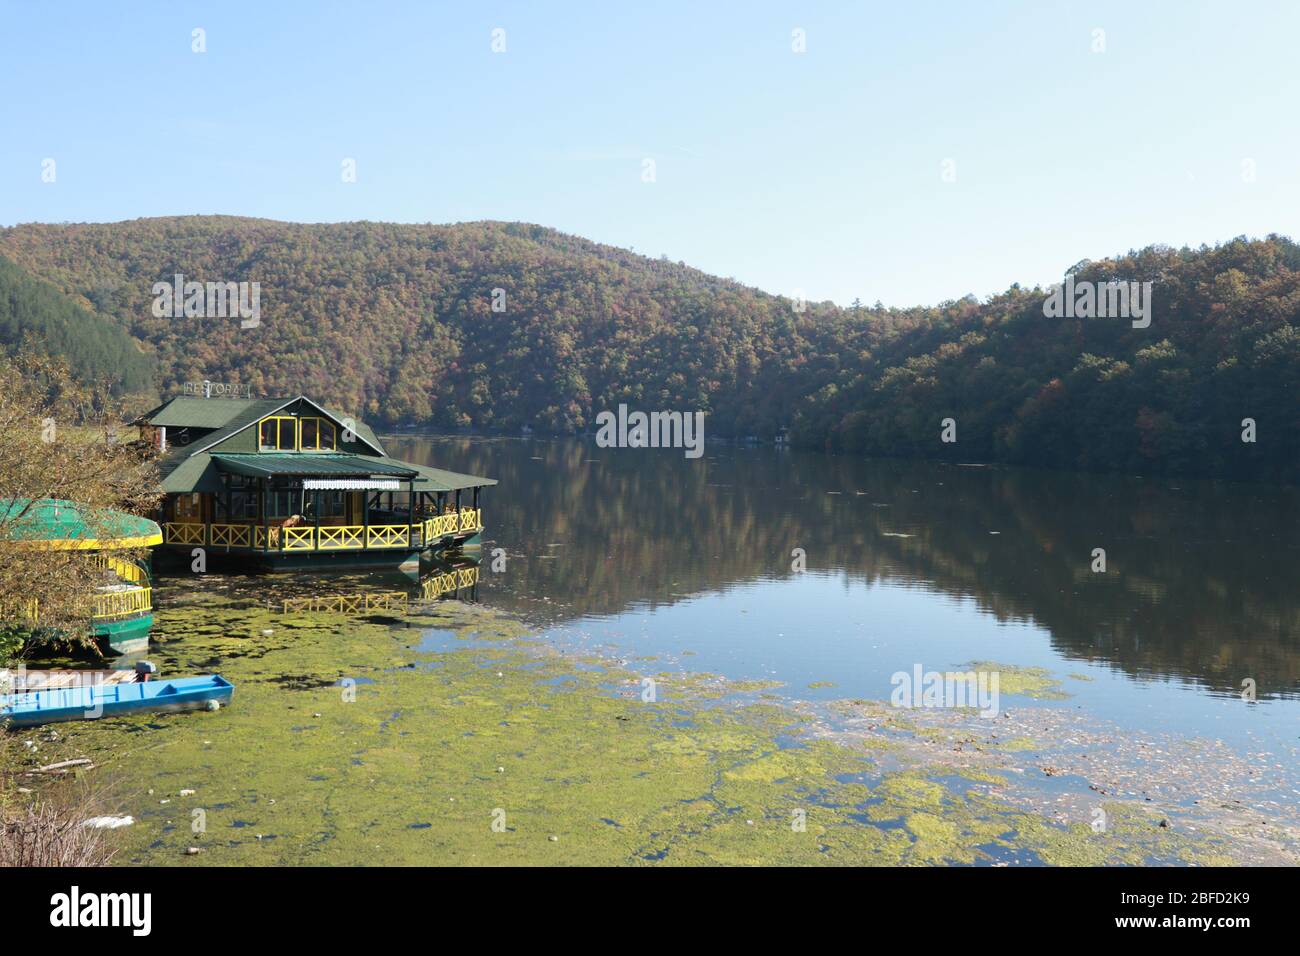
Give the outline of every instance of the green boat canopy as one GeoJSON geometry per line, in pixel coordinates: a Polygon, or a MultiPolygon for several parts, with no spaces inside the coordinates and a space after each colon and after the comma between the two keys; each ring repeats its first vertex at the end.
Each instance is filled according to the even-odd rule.
{"type": "Polygon", "coordinates": [[[68,500],[8,498],[0,500],[0,541],[35,550],[107,550],[154,546],[162,542],[161,528],[154,521],[124,512],[110,509],[89,509],[68,500]]]}

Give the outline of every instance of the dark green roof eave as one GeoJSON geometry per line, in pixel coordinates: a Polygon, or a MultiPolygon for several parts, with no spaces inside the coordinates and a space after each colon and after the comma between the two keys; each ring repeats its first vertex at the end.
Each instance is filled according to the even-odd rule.
{"type": "Polygon", "coordinates": [[[375,456],[344,454],[262,453],[229,453],[213,452],[211,456],[221,471],[251,477],[299,476],[304,477],[338,477],[383,476],[399,478],[412,478],[418,474],[415,467],[407,463],[375,456]]]}
{"type": "Polygon", "coordinates": [[[469,488],[489,488],[497,483],[496,479],[435,468],[396,458],[373,458],[366,455],[337,455],[356,462],[354,471],[346,472],[329,469],[342,467],[340,463],[312,464],[302,462],[304,458],[326,459],[325,455],[307,455],[256,453],[225,454],[201,452],[197,455],[180,459],[170,469],[162,480],[162,490],[169,494],[187,494],[191,492],[220,492],[225,486],[221,480],[221,471],[256,477],[268,477],[274,475],[379,475],[386,472],[402,481],[413,475],[417,492],[456,492],[469,488]],[[285,461],[277,470],[259,470],[256,466],[257,460],[270,458],[297,459],[285,461]]]}
{"type": "Polygon", "coordinates": [[[160,469],[164,474],[161,486],[163,492],[170,494],[180,494],[196,492],[211,492],[220,491],[224,487],[215,464],[207,453],[180,455],[169,461],[170,456],[165,456],[160,462],[160,469]]]}
{"type": "MultiPolygon", "coordinates": [[[[402,462],[407,466],[416,469],[420,475],[414,486],[416,491],[433,492],[444,492],[494,486],[498,481],[490,478],[454,472],[414,463],[402,462]]],[[[389,461],[398,461],[395,459],[383,459],[389,461]]]]}

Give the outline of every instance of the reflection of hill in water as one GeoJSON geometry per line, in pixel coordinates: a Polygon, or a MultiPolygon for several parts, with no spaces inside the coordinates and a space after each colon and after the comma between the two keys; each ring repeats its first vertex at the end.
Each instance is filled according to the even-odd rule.
{"type": "Polygon", "coordinates": [[[1054,647],[1070,657],[1114,663],[1130,673],[1198,679],[1220,690],[1238,690],[1243,676],[1255,677],[1261,693],[1300,693],[1300,544],[1295,541],[1300,495],[1295,489],[1202,482],[1159,482],[1130,478],[894,461],[868,461],[768,449],[709,448],[706,459],[690,462],[673,452],[608,450],[577,441],[405,439],[390,442],[394,454],[500,479],[486,497],[485,565],[492,546],[506,546],[511,557],[506,575],[484,574],[489,601],[553,623],[582,616],[617,614],[632,605],[659,605],[756,578],[788,576],[793,548],[804,548],[809,569],[841,569],[869,581],[910,582],[974,601],[1000,619],[1031,619],[1050,631],[1054,647]],[[1108,574],[1091,573],[1091,551],[1106,548],[1108,574]]]}

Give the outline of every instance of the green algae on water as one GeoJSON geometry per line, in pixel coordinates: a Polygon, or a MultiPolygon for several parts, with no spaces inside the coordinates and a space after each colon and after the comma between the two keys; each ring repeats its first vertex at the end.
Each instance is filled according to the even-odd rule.
{"type": "Polygon", "coordinates": [[[1068,699],[1071,695],[1062,689],[1062,682],[1052,676],[1050,671],[1041,667],[1024,667],[987,661],[976,661],[964,665],[962,671],[951,676],[959,680],[969,680],[969,673],[998,674],[998,689],[1001,694],[1025,696],[1036,699],[1049,700],[1068,699]]]}
{"type": "Polygon", "coordinates": [[[1077,832],[1007,806],[977,787],[995,787],[1000,777],[972,770],[966,776],[887,771],[879,764],[885,748],[849,747],[809,734],[810,718],[784,704],[745,697],[771,682],[732,683],[709,675],[668,674],[656,701],[643,700],[640,675],[591,656],[565,654],[535,641],[517,620],[483,608],[446,601],[369,619],[319,612],[286,613],[202,590],[160,603],[154,658],[166,673],[220,672],[237,685],[231,706],[214,713],[143,715],[69,725],[59,744],[69,755],[90,755],[136,825],[115,832],[122,863],[204,865],[635,864],[880,864],[994,863],[1020,852],[1043,862],[1127,862],[1137,858],[1192,859],[1202,850],[1190,840],[1121,819],[1115,835],[1077,832]],[[442,641],[431,651],[424,636],[437,630],[475,641],[442,641]]]}

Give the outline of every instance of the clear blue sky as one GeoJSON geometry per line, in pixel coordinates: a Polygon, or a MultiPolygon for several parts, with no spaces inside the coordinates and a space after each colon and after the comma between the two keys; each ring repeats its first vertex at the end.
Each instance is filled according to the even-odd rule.
{"type": "Polygon", "coordinates": [[[224,213],[303,221],[529,221],[676,260],[776,292],[845,302],[928,303],[1053,279],[1072,263],[1154,243],[1197,244],[1271,232],[1300,236],[1300,4],[1288,2],[767,3],[546,3],[0,2],[0,222],[117,220],[171,214],[224,213]],[[358,182],[341,182],[342,159],[356,159],[358,182]],[[190,52],[194,27],[206,30],[207,53],[190,52]],[[793,29],[806,30],[807,53],[791,52],[793,29]],[[505,29],[506,53],[491,52],[491,30],[505,29]],[[40,181],[46,158],[56,160],[56,183],[40,181]],[[641,181],[645,158],[656,161],[656,183],[641,181]],[[955,160],[956,182],[942,181],[945,159],[955,160]],[[1105,30],[1105,53],[1091,52],[1097,28],[1105,30]],[[1255,163],[1255,181],[1242,179],[1246,159],[1255,163]]]}

